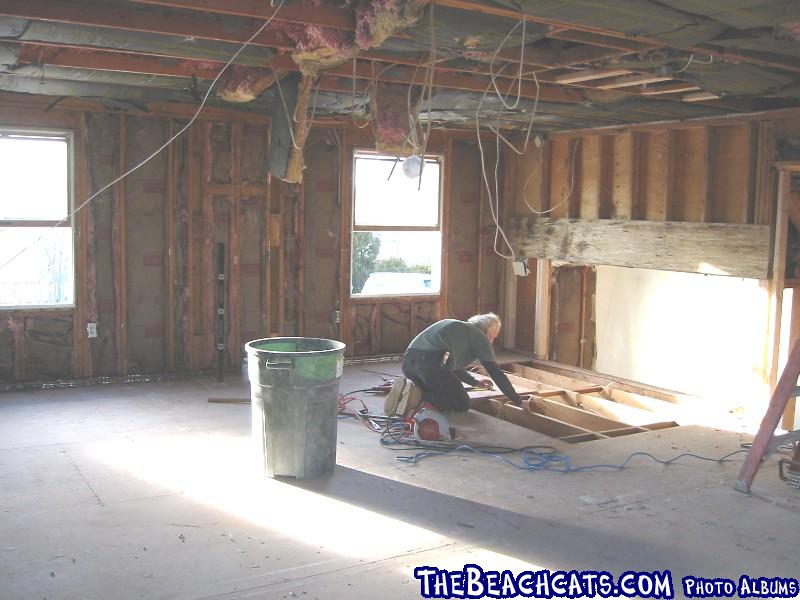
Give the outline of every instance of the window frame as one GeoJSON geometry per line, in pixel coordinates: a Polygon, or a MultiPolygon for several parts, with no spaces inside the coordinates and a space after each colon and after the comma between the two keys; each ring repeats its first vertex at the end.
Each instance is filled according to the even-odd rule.
{"type": "Polygon", "coordinates": [[[362,301],[370,303],[380,302],[383,298],[389,301],[409,297],[435,300],[441,297],[444,274],[440,264],[445,260],[444,251],[444,225],[443,221],[444,205],[444,191],[445,155],[437,153],[426,153],[423,158],[427,162],[436,162],[439,167],[439,175],[437,201],[437,225],[419,226],[356,225],[356,162],[358,158],[368,158],[372,157],[387,161],[397,161],[397,168],[401,167],[402,160],[406,158],[383,154],[373,149],[354,147],[352,153],[351,176],[351,193],[349,267],[348,296],[351,302],[357,302],[362,301]],[[438,291],[429,293],[419,292],[410,292],[395,294],[353,294],[352,287],[353,244],[354,234],[360,232],[374,233],[387,232],[419,232],[422,231],[440,232],[439,258],[440,262],[438,291]]]}
{"type": "Polygon", "coordinates": [[[75,136],[72,130],[53,128],[35,128],[0,125],[0,137],[16,136],[20,137],[43,138],[63,138],[67,145],[67,214],[65,218],[60,220],[28,219],[0,219],[0,228],[69,228],[71,233],[72,265],[72,302],[60,304],[6,305],[0,305],[0,311],[41,311],[65,309],[72,309],[76,308],[77,288],[77,249],[76,244],[74,207],[75,193],[75,136]]]}

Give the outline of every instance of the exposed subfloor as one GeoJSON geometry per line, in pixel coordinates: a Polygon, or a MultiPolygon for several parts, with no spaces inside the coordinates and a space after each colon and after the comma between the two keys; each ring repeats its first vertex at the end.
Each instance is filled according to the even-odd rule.
{"type": "MultiPolygon", "coordinates": [[[[751,496],[732,490],[743,454],[722,465],[690,459],[666,467],[638,457],[626,470],[564,474],[522,471],[491,457],[461,454],[426,459],[413,466],[396,460],[396,453],[380,447],[378,436],[353,420],[340,420],[336,471],[329,477],[311,481],[269,480],[254,472],[248,405],[208,403],[208,397],[246,397],[248,383],[191,380],[0,395],[0,599],[30,599],[393,598],[419,598],[421,590],[412,570],[421,564],[454,569],[471,562],[487,569],[594,569],[619,575],[628,570],[671,570],[678,598],[681,577],[797,576],[800,571],[797,543],[800,494],[778,480],[774,458],[758,473],[751,496]]],[[[560,445],[576,465],[620,462],[633,451],[647,451],[665,459],[685,451],[717,457],[737,449],[743,435],[698,427],[684,427],[575,445],[560,445]]],[[[472,411],[451,421],[468,441],[514,446],[553,443],[547,437],[472,411]]],[[[381,375],[399,372],[394,362],[345,369],[341,391],[381,384],[381,375]]],[[[383,400],[368,397],[367,403],[377,411],[383,400]]]]}

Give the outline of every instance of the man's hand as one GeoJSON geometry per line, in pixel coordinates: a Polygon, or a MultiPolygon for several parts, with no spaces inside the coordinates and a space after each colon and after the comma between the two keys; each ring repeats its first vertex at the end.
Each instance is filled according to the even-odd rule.
{"type": "Polygon", "coordinates": [[[478,390],[490,390],[494,389],[494,385],[491,379],[484,379],[476,382],[473,387],[478,390]]]}

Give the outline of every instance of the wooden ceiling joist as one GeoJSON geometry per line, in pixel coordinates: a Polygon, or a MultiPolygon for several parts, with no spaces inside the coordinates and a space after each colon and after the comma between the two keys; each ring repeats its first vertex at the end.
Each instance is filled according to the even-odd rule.
{"type": "Polygon", "coordinates": [[[614,77],[622,75],[629,75],[631,71],[624,69],[589,69],[556,76],[554,80],[558,83],[563,84],[570,84],[614,77]]]}
{"type": "Polygon", "coordinates": [[[671,77],[658,76],[651,74],[637,74],[615,79],[612,81],[595,85],[596,89],[603,90],[610,90],[645,85],[653,83],[658,83],[672,80],[671,77]]]}
{"type": "Polygon", "coordinates": [[[700,90],[700,87],[689,83],[677,82],[678,83],[663,85],[661,86],[649,87],[640,91],[639,94],[645,96],[651,96],[687,92],[700,90]]]}

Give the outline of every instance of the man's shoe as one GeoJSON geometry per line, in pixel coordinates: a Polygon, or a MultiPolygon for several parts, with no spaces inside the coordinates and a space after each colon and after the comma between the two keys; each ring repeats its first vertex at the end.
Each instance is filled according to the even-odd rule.
{"type": "Polygon", "coordinates": [[[403,397],[404,390],[407,386],[407,380],[403,377],[396,377],[393,382],[384,403],[384,413],[388,416],[400,414],[399,405],[403,397]]]}
{"type": "Polygon", "coordinates": [[[406,384],[400,403],[397,410],[403,416],[407,418],[409,417],[418,411],[422,403],[421,389],[409,380],[406,384]]]}

